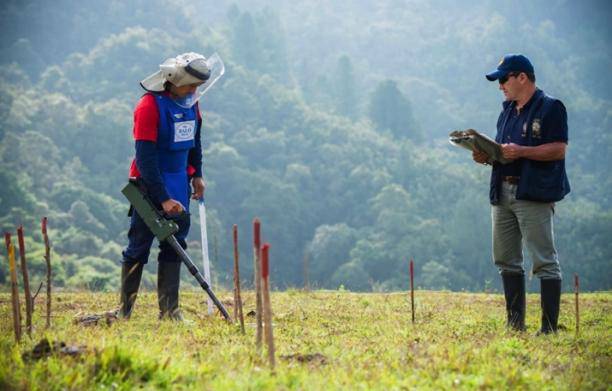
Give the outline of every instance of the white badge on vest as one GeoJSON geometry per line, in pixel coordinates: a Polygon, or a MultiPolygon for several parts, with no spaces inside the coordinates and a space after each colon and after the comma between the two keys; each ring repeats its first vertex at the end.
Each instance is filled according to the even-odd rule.
{"type": "Polygon", "coordinates": [[[190,120],[192,121],[188,121],[178,122],[174,123],[174,142],[181,142],[193,140],[195,135],[195,120],[190,120]]]}

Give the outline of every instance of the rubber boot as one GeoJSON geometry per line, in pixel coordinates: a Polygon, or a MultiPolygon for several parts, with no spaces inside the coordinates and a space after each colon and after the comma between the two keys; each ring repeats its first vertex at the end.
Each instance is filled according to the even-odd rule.
{"type": "Polygon", "coordinates": [[[502,274],[503,283],[507,315],[507,326],[515,330],[521,331],[525,331],[525,310],[526,306],[525,285],[525,279],[524,275],[514,274],[502,274]]]}
{"type": "Polygon", "coordinates": [[[120,304],[118,315],[121,318],[128,319],[130,318],[134,303],[136,299],[142,275],[144,265],[141,263],[122,263],[121,281],[120,304]]]}
{"type": "Polygon", "coordinates": [[[179,321],[183,321],[183,317],[179,309],[180,268],[182,264],[179,262],[158,262],[158,300],[160,312],[159,319],[169,319],[179,321]]]}
{"type": "Polygon", "coordinates": [[[542,316],[541,320],[542,324],[539,334],[557,333],[558,319],[560,306],[561,284],[561,280],[557,279],[541,279],[541,300],[542,316]]]}

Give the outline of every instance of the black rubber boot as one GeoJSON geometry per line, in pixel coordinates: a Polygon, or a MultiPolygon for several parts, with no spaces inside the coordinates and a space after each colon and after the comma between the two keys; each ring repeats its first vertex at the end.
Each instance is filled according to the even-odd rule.
{"type": "Polygon", "coordinates": [[[158,262],[158,300],[160,312],[159,319],[169,319],[178,321],[182,321],[183,317],[179,309],[180,268],[182,264],[179,262],[158,262]]]}
{"type": "Polygon", "coordinates": [[[560,306],[561,284],[561,280],[557,279],[541,279],[541,300],[542,316],[541,320],[542,324],[539,334],[557,333],[558,319],[560,306]]]}
{"type": "Polygon", "coordinates": [[[134,303],[136,299],[142,275],[144,265],[141,263],[123,263],[122,266],[121,281],[120,304],[118,315],[121,318],[128,319],[130,318],[134,303]]]}
{"type": "Polygon", "coordinates": [[[524,275],[514,274],[502,274],[507,314],[507,326],[520,331],[525,331],[525,310],[526,306],[525,285],[525,279],[524,275]]]}

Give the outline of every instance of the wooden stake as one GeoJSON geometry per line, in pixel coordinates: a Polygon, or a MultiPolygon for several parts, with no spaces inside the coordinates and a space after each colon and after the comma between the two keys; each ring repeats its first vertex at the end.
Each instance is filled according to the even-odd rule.
{"type": "Polygon", "coordinates": [[[575,308],[576,328],[576,334],[579,334],[580,319],[579,310],[579,278],[577,274],[574,275],[575,291],[575,308]]]}
{"type": "Polygon", "coordinates": [[[235,223],[232,227],[233,251],[234,260],[233,269],[233,279],[234,287],[233,292],[234,298],[233,315],[233,319],[237,322],[239,318],[238,311],[238,294],[239,286],[238,279],[239,281],[238,260],[237,235],[237,227],[235,223]]]}
{"type": "Polygon", "coordinates": [[[51,267],[50,246],[48,237],[47,232],[47,217],[43,217],[41,222],[42,234],[44,239],[45,249],[45,258],[47,270],[46,281],[47,304],[46,309],[46,328],[50,328],[51,310],[51,278],[52,274],[51,267]]]}
{"type": "Polygon", "coordinates": [[[5,233],[5,242],[7,249],[9,264],[9,268],[11,283],[11,292],[13,316],[13,322],[15,337],[16,341],[19,343],[21,339],[21,318],[18,287],[17,282],[17,275],[15,261],[15,252],[13,244],[11,242],[11,237],[10,233],[5,233]]]}
{"type": "Polygon", "coordinates": [[[238,239],[238,230],[237,225],[233,224],[233,236],[234,258],[234,319],[239,319],[240,321],[241,330],[242,334],[245,334],[245,330],[243,313],[243,309],[241,297],[240,283],[239,262],[238,239]]]}
{"type": "Polygon", "coordinates": [[[29,276],[27,266],[26,254],[24,237],[23,230],[23,226],[19,226],[17,230],[19,247],[21,269],[22,273],[24,289],[25,300],[26,318],[26,329],[29,337],[31,336],[32,328],[32,309],[33,305],[29,282],[29,276]]]}
{"type": "Polygon", "coordinates": [[[411,306],[412,322],[414,325],[415,321],[415,317],[414,298],[414,262],[412,258],[410,260],[410,287],[411,295],[410,293],[411,299],[411,306]]]}
{"type": "Polygon", "coordinates": [[[256,339],[256,346],[258,354],[261,354],[262,340],[262,301],[261,290],[262,292],[261,283],[261,255],[260,251],[261,243],[261,224],[259,219],[255,218],[253,223],[254,241],[254,279],[256,302],[256,320],[257,324],[256,339]]]}
{"type": "Polygon", "coordinates": [[[262,291],[263,295],[263,301],[265,324],[265,333],[268,352],[268,357],[270,366],[274,371],[275,365],[275,351],[273,335],[272,315],[269,286],[269,251],[270,245],[266,242],[261,249],[262,259],[262,279],[263,287],[262,291]]]}

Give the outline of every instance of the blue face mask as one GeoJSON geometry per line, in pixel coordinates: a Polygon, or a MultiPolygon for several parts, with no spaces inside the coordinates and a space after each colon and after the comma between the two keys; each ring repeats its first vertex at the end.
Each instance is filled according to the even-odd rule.
{"type": "Polygon", "coordinates": [[[175,103],[184,108],[191,108],[197,101],[196,95],[197,94],[193,93],[185,96],[181,98],[177,98],[173,99],[175,103]]]}

